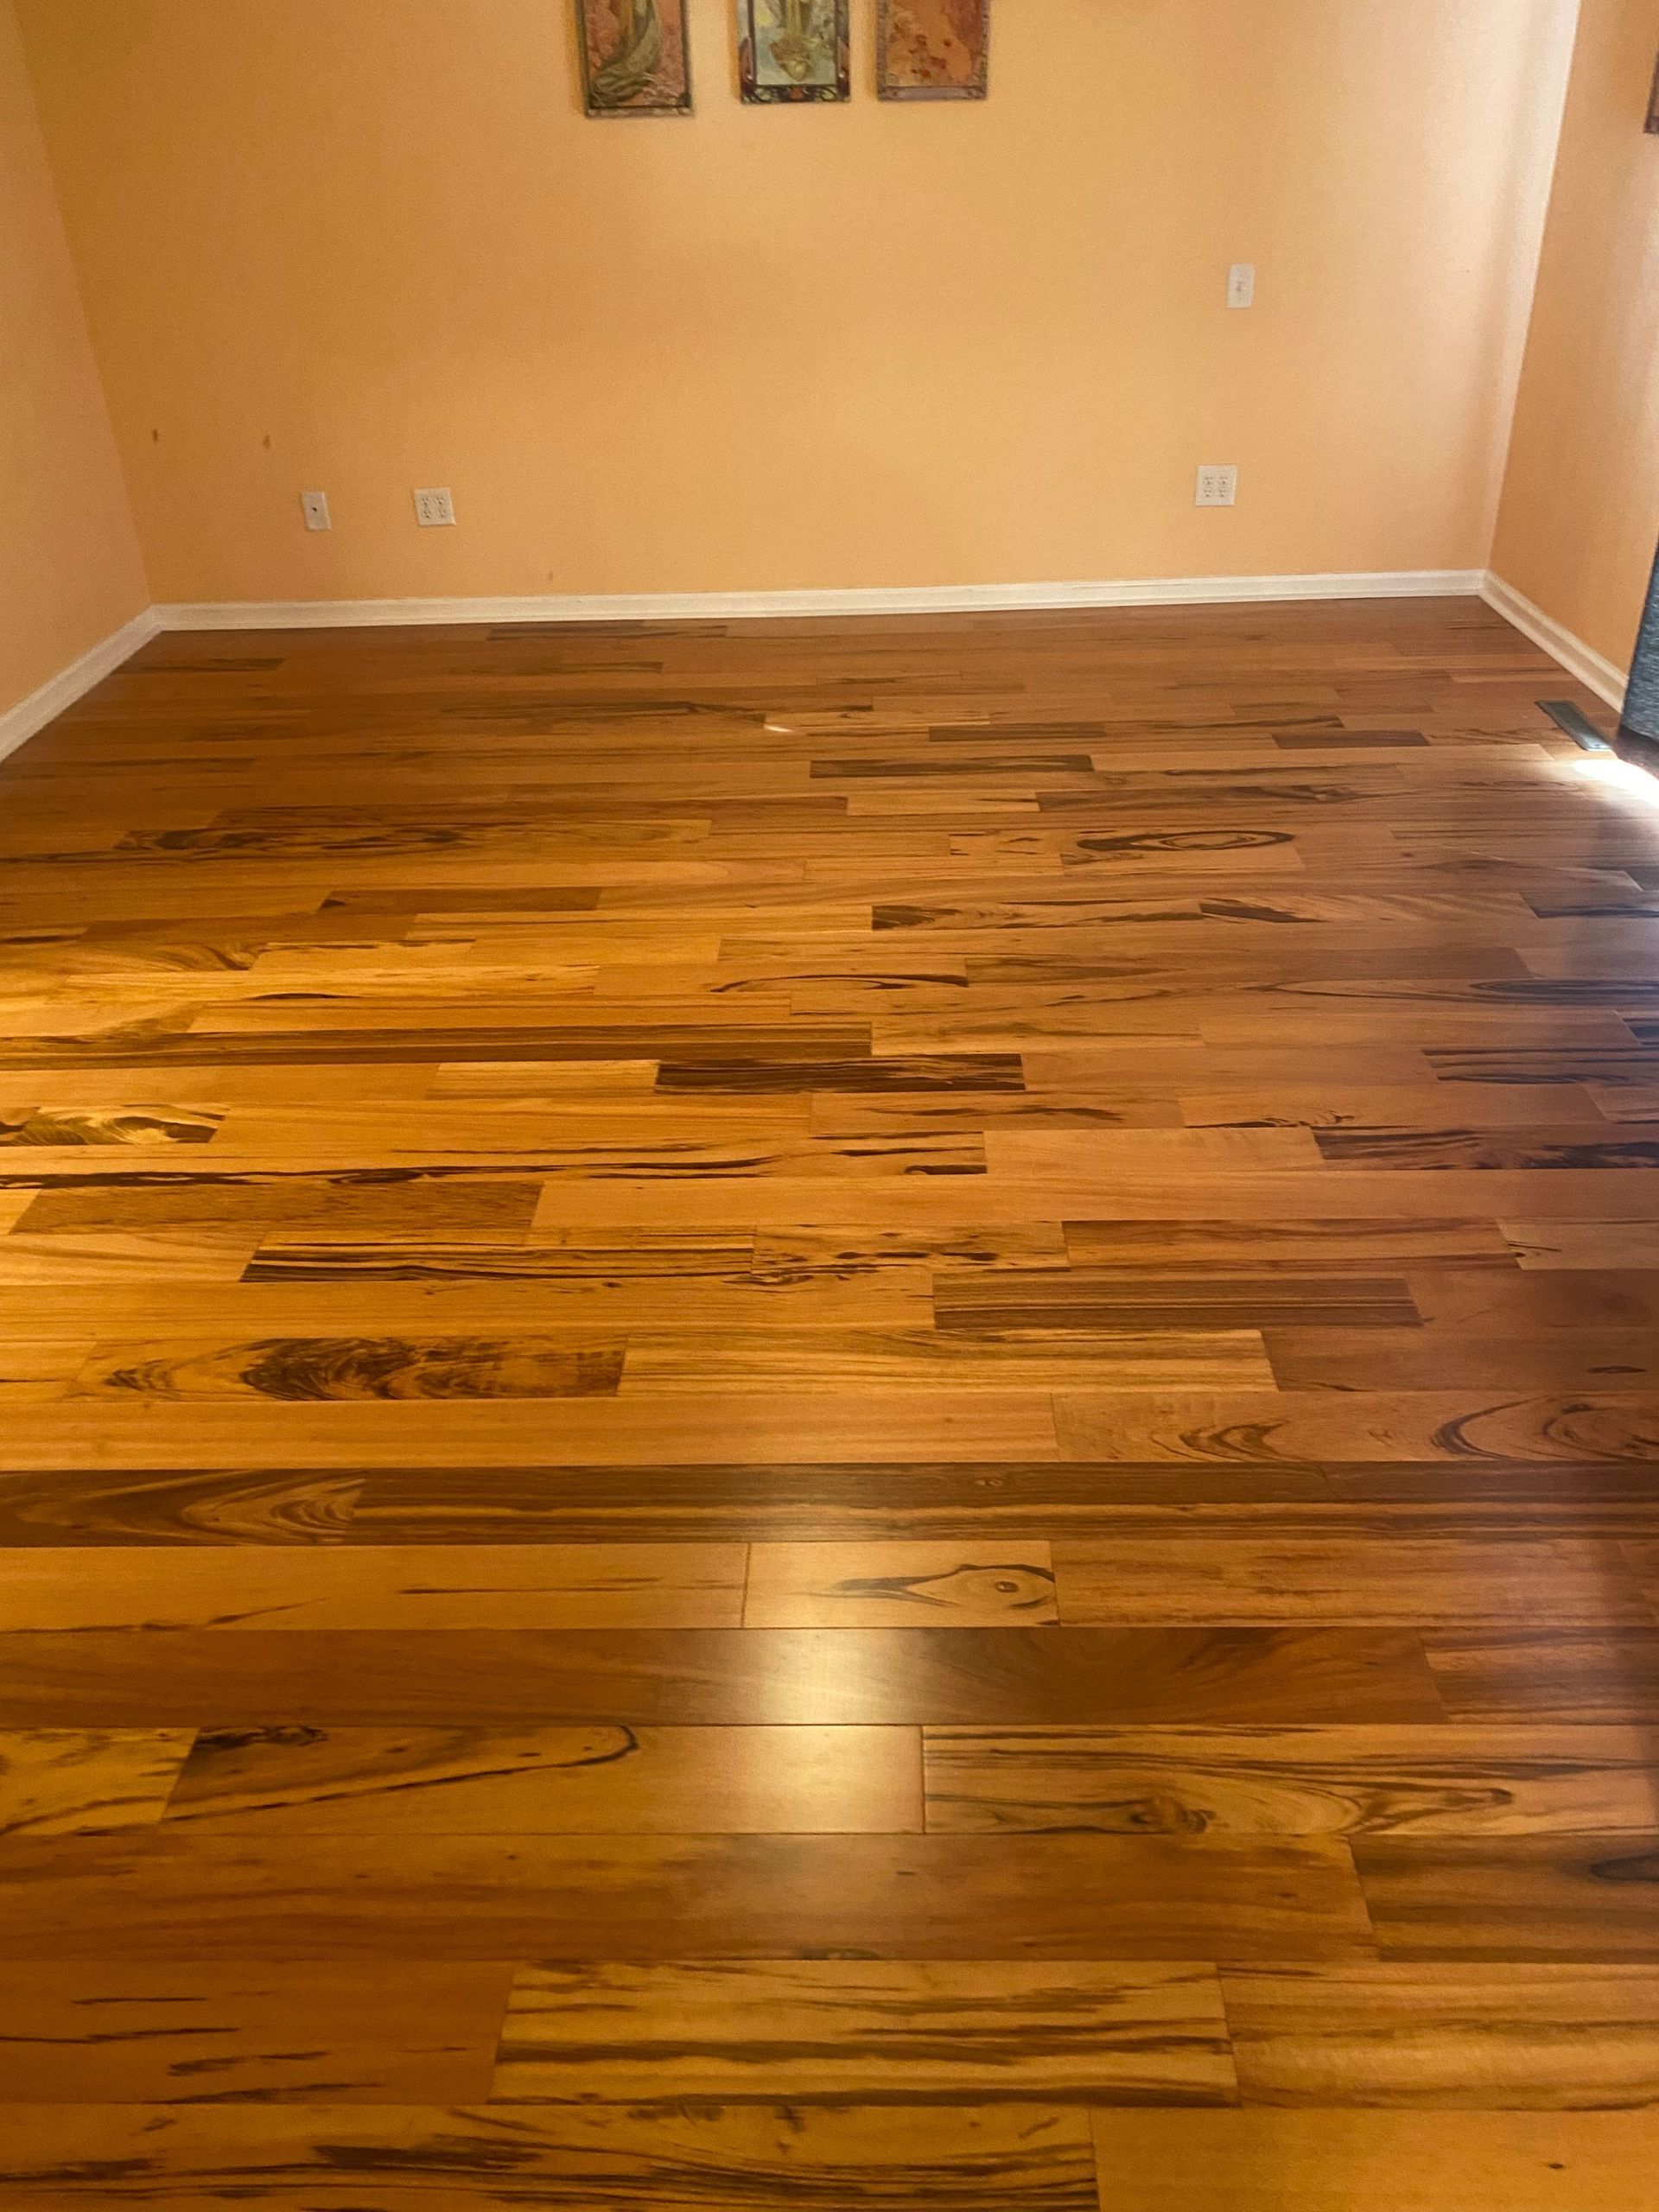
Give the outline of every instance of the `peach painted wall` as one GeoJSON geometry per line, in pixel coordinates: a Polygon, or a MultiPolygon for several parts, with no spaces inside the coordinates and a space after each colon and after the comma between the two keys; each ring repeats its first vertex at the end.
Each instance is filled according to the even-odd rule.
{"type": "Polygon", "coordinates": [[[10,0],[0,0],[0,715],[146,607],[149,596],[61,223],[52,192],[10,0]]]}
{"type": "Polygon", "coordinates": [[[1659,139],[1643,131],[1659,35],[1659,10],[1651,0],[1585,0],[1493,563],[1498,575],[1621,670],[1628,666],[1659,532],[1659,139]]]}
{"type": "Polygon", "coordinates": [[[1574,0],[996,0],[992,98],[982,105],[879,105],[868,86],[872,0],[855,0],[857,98],[847,107],[745,110],[732,87],[731,0],[691,0],[696,117],[589,121],[581,116],[568,0],[22,0],[31,63],[159,600],[766,588],[1484,567],[1572,36],[1574,0]],[[1198,462],[1237,462],[1243,503],[1232,512],[1194,511],[1198,462]],[[451,485],[461,527],[418,531],[410,487],[451,485]],[[1236,258],[1260,264],[1259,306],[1229,315],[1224,272],[1236,258]],[[302,533],[296,494],[312,486],[332,495],[334,534],[302,533]]]}

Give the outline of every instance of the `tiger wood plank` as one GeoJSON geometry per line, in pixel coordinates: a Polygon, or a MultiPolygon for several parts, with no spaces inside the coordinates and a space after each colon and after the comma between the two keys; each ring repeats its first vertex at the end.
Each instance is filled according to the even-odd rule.
{"type": "Polygon", "coordinates": [[[196,1475],[82,1470],[0,1475],[0,1547],[92,1545],[137,1548],[156,1545],[302,1544],[337,1542],[344,1538],[362,1488],[361,1479],[346,1475],[220,1472],[196,1475]]]}
{"type": "Polygon", "coordinates": [[[747,1551],[738,1544],[472,1547],[452,1561],[423,1547],[241,1546],[224,1550],[199,1548],[26,1548],[9,1559],[0,1636],[35,1630],[206,1630],[230,1633],[343,1630],[435,1630],[611,1628],[709,1629],[739,1625],[742,1609],[747,1551]]]}
{"type": "Polygon", "coordinates": [[[1445,2112],[1605,2111],[1659,2107],[1659,1975],[1644,1965],[1402,1962],[1228,1971],[1223,1986],[1243,2099],[1249,2105],[1308,2109],[1342,2107],[1445,2112]]]}
{"type": "Polygon", "coordinates": [[[505,1835],[237,1836],[180,1823],[129,1840],[94,1835],[0,1845],[0,1959],[147,1960],[215,1952],[250,1959],[588,1960],[766,1959],[840,1952],[899,1958],[1168,1959],[1182,1949],[1213,1961],[1372,1956],[1371,1929],[1346,1847],[1333,1840],[1039,1835],[993,1838],[882,1834],[505,1835]]]}
{"type": "MultiPolygon", "coordinates": [[[[415,1470],[371,1476],[352,1488],[350,1511],[335,1533],[345,1541],[467,1543],[473,1542],[712,1540],[841,1541],[859,1538],[982,1541],[1001,1536],[1038,1540],[1106,1528],[1126,1504],[1285,1503],[1330,1497],[1331,1483],[1320,1469],[1197,1469],[1040,1464],[988,1470],[968,1465],[800,1467],[760,1465],[718,1468],[415,1470]]],[[[70,1541],[44,1532],[86,1522],[90,1541],[101,1516],[120,1515],[130,1493],[134,1516],[171,1516],[174,1493],[158,1478],[130,1478],[130,1492],[114,1484],[81,1507],[54,1512],[56,1477],[20,1491],[22,1478],[0,1482],[0,1541],[70,1541]]],[[[236,1486],[208,1478],[179,1501],[194,1526],[224,1525],[227,1542],[246,1518],[257,1529],[257,1507],[245,1508],[236,1486]]],[[[1659,1527],[1659,1506],[1648,1516],[1638,1505],[1594,1524],[1592,1533],[1659,1527]]]]}
{"type": "MultiPolygon", "coordinates": [[[[325,2200],[333,2212],[385,2212],[423,2202],[461,2206],[483,2191],[498,2204],[554,2208],[556,2212],[626,2212],[647,2203],[663,2212],[746,2212],[757,2200],[951,2212],[970,2195],[994,2212],[1098,2212],[1086,2107],[969,2103],[802,2110],[789,2102],[663,2112],[563,2106],[299,2103],[153,2110],[142,2105],[14,2106],[0,2175],[15,2212],[63,2212],[65,2173],[94,2172],[99,2201],[205,2212],[231,2198],[268,2207],[325,2200]]],[[[88,2193],[73,2183],[72,2202],[88,2193]]]]}
{"type": "Polygon", "coordinates": [[[989,2104],[1048,2101],[1192,2106],[1231,2103],[1237,2091],[1218,1979],[1209,1967],[1159,1963],[797,1960],[654,1966],[540,1964],[522,1968],[514,1980],[492,2094],[496,2101],[675,2103],[695,2098],[742,2104],[782,2096],[805,2106],[853,2098],[886,2103],[944,2101],[968,2096],[989,2104]]]}
{"type": "MultiPolygon", "coordinates": [[[[0,1996],[0,2105],[264,2106],[287,2102],[376,2106],[411,2102],[456,2103],[488,2097],[513,1970],[510,1964],[353,1960],[349,1965],[181,1958],[137,1965],[93,1961],[8,1964],[0,1996]]],[[[0,2117],[0,2138],[10,2137],[9,2119],[0,2117]]]]}
{"type": "Polygon", "coordinates": [[[235,1839],[341,1836],[905,1833],[922,1827],[919,1732],[895,1726],[765,1726],[643,1729],[594,1724],[561,1728],[322,1728],[287,1726],[201,1732],[189,1748],[161,1817],[195,1833],[235,1839]]]}
{"type": "Polygon", "coordinates": [[[1060,1618],[1080,1624],[1205,1622],[1234,1624],[1305,1622],[1382,1626],[1503,1625],[1522,1618],[1541,1625],[1646,1623],[1648,1617],[1636,1566],[1613,1540],[1533,1533],[1522,1523],[1503,1530],[1420,1529],[1334,1508],[1306,1513],[1188,1514],[1183,1518],[1126,1513],[1109,1535],[1057,1541],[1052,1553],[1060,1618]]]}
{"type": "Polygon", "coordinates": [[[0,1436],[0,1471],[119,1465],[137,1471],[368,1471],[376,1467],[556,1465],[733,1464],[734,1459],[805,1465],[880,1459],[985,1465],[1058,1458],[1052,1395],[1047,1389],[906,1389],[873,1386],[858,1393],[803,1392],[756,1384],[739,1392],[645,1393],[637,1397],[350,1396],[323,1402],[231,1389],[170,1407],[157,1396],[119,1393],[16,1406],[0,1436]]]}
{"type": "Polygon", "coordinates": [[[0,1837],[40,1837],[147,1827],[160,1820],[191,1746],[193,1732],[188,1729],[115,1730],[22,1730],[0,1732],[0,1837]]]}
{"type": "Polygon", "coordinates": [[[1436,1837],[1615,1834],[1644,1835],[1652,1831],[1659,1767],[1651,1738],[1634,1726],[1442,1725],[1428,1729],[1371,1725],[1290,1729],[928,1729],[925,1735],[927,1828],[931,1834],[1143,1833],[1436,1837]]]}
{"type": "Polygon", "coordinates": [[[1403,1959],[1460,1959],[1659,1961],[1659,1834],[1408,1840],[1357,1839],[1353,1852],[1383,1957],[1403,1959]]]}
{"type": "Polygon", "coordinates": [[[1659,1688],[1659,1629],[1637,1624],[1541,1628],[1522,1620],[1486,1629],[1429,1630],[1425,1639],[1430,1665],[1452,1718],[1473,1720],[1531,1720],[1639,1721],[1649,1718],[1659,1688]]]}

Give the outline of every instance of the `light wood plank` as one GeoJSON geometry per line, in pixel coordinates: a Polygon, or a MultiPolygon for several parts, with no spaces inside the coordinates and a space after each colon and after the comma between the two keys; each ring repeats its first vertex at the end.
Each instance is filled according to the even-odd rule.
{"type": "Polygon", "coordinates": [[[992,1545],[900,1544],[757,1544],[752,1547],[743,1618],[746,1625],[765,1628],[864,1627],[1019,1627],[1059,1620],[1049,1545],[1028,1541],[1004,1551],[992,1545]]]}
{"type": "Polygon", "coordinates": [[[4,1630],[110,1628],[269,1632],[272,1630],[656,1627],[708,1628],[737,1624],[741,1616],[746,1552],[741,1545],[480,1547],[447,1556],[417,1546],[177,1551],[34,1548],[15,1554],[8,1564],[4,1630]]]}
{"type": "Polygon", "coordinates": [[[1096,2113],[1095,2126],[1102,2202],[1128,2212],[1182,2212],[1200,2204],[1209,2212],[1607,2212],[1608,2206],[1639,2206],[1659,2151],[1659,2116],[1651,2114],[1293,2113],[1247,2111],[1177,2115],[1127,2113],[1096,2113]]]}
{"type": "Polygon", "coordinates": [[[206,1732],[198,1738],[167,1808],[168,1822],[233,1836],[535,1834],[903,1833],[922,1827],[919,1733],[902,1727],[813,1726],[640,1729],[599,1724],[566,1728],[319,1728],[292,1726],[206,1732]]]}
{"type": "Polygon", "coordinates": [[[187,1728],[148,1730],[15,1730],[0,1732],[0,1836],[48,1836],[147,1827],[160,1820],[191,1746],[194,1731],[187,1728]]]}

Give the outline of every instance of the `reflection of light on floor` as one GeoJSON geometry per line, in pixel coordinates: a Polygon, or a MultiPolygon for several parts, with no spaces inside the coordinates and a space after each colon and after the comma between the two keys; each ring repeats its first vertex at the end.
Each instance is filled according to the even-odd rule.
{"type": "Polygon", "coordinates": [[[1577,764],[1581,776],[1620,795],[1640,800],[1659,810],[1659,777],[1629,761],[1610,754],[1590,757],[1577,764]]]}

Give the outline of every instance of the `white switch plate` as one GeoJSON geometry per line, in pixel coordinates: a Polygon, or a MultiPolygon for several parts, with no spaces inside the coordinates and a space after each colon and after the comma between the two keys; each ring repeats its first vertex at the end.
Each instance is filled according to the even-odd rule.
{"type": "Polygon", "coordinates": [[[452,493],[448,487],[416,489],[413,495],[417,521],[423,527],[454,524],[456,519],[452,493]]]}
{"type": "Polygon", "coordinates": [[[312,531],[327,531],[333,527],[327,493],[321,491],[310,491],[301,493],[301,501],[306,530],[312,531]]]}
{"type": "Polygon", "coordinates": [[[1196,505],[1200,507],[1230,507],[1236,504],[1238,471],[1235,466],[1204,465],[1198,471],[1196,505]]]}
{"type": "Polygon", "coordinates": [[[1233,264],[1230,271],[1228,285],[1228,307],[1233,309],[1247,309],[1254,306],[1255,283],[1255,269],[1253,264],[1233,264]]]}

